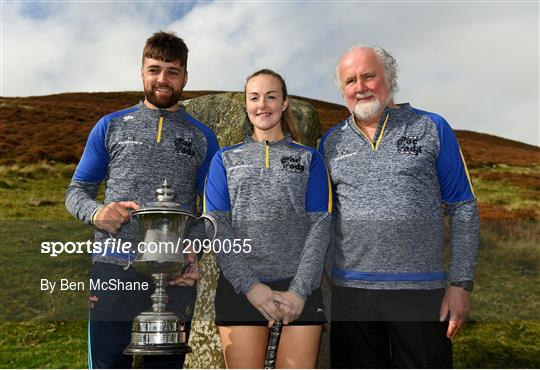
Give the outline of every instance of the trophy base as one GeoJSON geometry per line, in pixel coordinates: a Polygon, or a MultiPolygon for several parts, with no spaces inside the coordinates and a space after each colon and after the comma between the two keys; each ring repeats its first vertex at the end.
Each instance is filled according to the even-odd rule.
{"type": "Polygon", "coordinates": [[[183,354],[191,352],[191,348],[187,344],[187,336],[185,330],[184,322],[172,311],[156,312],[151,311],[140,313],[132,322],[131,343],[124,349],[123,353],[127,355],[166,355],[183,354]]]}
{"type": "Polygon", "coordinates": [[[136,345],[130,344],[123,350],[123,354],[128,355],[170,355],[190,353],[193,351],[188,345],[182,343],[180,344],[174,344],[144,345],[136,345]]]}

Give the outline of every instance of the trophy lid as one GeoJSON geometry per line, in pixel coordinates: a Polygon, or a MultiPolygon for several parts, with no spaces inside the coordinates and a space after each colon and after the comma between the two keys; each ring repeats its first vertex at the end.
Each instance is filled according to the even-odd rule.
{"type": "Polygon", "coordinates": [[[182,209],[182,206],[178,203],[174,202],[176,195],[175,190],[170,187],[166,178],[162,183],[161,187],[156,189],[155,194],[157,201],[145,203],[141,206],[139,210],[132,212],[133,215],[156,212],[161,213],[172,213],[193,214],[190,212],[182,209]]]}
{"type": "Polygon", "coordinates": [[[155,194],[159,202],[169,202],[175,199],[176,193],[173,188],[171,189],[168,183],[167,179],[165,179],[163,183],[161,188],[156,189],[155,194]]]}

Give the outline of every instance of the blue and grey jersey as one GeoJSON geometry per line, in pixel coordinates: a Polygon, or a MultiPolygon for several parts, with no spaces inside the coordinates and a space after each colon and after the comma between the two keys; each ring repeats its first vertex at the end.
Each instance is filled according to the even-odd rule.
{"type": "Polygon", "coordinates": [[[473,280],[479,236],[479,222],[476,202],[468,172],[454,132],[446,121],[439,115],[419,110],[406,104],[383,111],[373,142],[359,130],[352,116],[327,132],[321,140],[319,149],[326,159],[333,185],[335,203],[334,232],[332,247],[333,261],[332,275],[334,283],[342,286],[375,289],[430,289],[444,287],[447,278],[451,281],[473,280]],[[444,212],[449,216],[451,233],[451,258],[448,274],[443,269],[444,229],[444,212]]]}
{"type": "Polygon", "coordinates": [[[330,237],[332,202],[331,186],[323,157],[314,149],[295,143],[289,136],[278,142],[256,141],[249,137],[241,144],[221,149],[214,157],[211,164],[205,190],[205,212],[215,217],[218,222],[218,239],[251,239],[251,253],[216,253],[221,271],[234,287],[237,293],[246,293],[255,283],[291,279],[290,290],[304,299],[315,289],[319,287],[326,252],[330,237]]]}
{"type": "MultiPolygon", "coordinates": [[[[100,119],[90,133],[85,149],[68,188],[65,201],[68,211],[77,218],[90,225],[94,213],[103,205],[96,200],[100,183],[105,182],[105,194],[104,203],[133,200],[140,205],[155,200],[155,190],[167,179],[170,185],[176,192],[176,201],[185,209],[194,213],[197,193],[202,194],[205,180],[211,159],[219,148],[216,137],[210,129],[189,115],[181,108],[175,112],[149,109],[141,102],[136,106],[107,115],[100,119]]],[[[132,220],[125,223],[114,236],[124,242],[130,242],[135,248],[139,240],[137,222],[132,220]]],[[[129,254],[110,253],[106,256],[94,255],[94,261],[125,264],[129,254]]],[[[98,228],[95,233],[95,239],[102,242],[110,236],[98,228]]]]}

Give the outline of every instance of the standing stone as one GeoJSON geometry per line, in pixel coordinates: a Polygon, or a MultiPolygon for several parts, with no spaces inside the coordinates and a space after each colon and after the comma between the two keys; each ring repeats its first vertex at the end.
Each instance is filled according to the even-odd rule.
{"type": "MultiPolygon", "coordinates": [[[[214,323],[215,319],[214,303],[218,269],[214,254],[206,254],[199,264],[201,276],[197,288],[197,298],[189,341],[189,345],[193,348],[193,353],[187,355],[185,364],[185,368],[224,368],[225,364],[223,359],[218,331],[214,323]]],[[[188,113],[211,128],[216,135],[221,147],[242,142],[246,134],[250,134],[252,130],[246,113],[244,109],[244,93],[226,93],[206,95],[181,102],[188,113]]],[[[312,105],[301,100],[289,98],[289,105],[298,122],[301,137],[300,143],[316,147],[317,140],[321,135],[321,122],[318,114],[312,105]]]]}
{"type": "MultiPolygon", "coordinates": [[[[213,94],[201,96],[190,100],[182,101],[188,113],[208,126],[216,133],[221,146],[231,145],[241,142],[244,138],[246,134],[250,134],[252,130],[251,126],[244,108],[244,93],[238,92],[228,92],[230,93],[213,94]]],[[[301,137],[299,141],[303,144],[316,147],[317,141],[322,136],[320,118],[314,107],[310,104],[301,100],[293,98],[289,98],[289,106],[298,123],[301,137]]]]}

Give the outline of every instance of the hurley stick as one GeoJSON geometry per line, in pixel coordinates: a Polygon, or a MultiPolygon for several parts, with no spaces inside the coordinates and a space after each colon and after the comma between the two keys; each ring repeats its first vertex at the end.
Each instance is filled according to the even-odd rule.
{"type": "Polygon", "coordinates": [[[264,365],[264,369],[275,369],[276,357],[279,345],[280,337],[282,329],[283,322],[279,321],[274,323],[271,329],[271,331],[267,349],[266,357],[264,365]]]}

